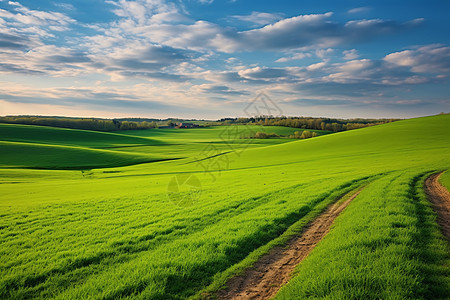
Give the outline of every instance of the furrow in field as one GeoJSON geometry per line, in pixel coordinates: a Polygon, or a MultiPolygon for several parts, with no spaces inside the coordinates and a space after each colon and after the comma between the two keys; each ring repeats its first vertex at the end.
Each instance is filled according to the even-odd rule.
{"type": "Polygon", "coordinates": [[[443,186],[439,183],[439,179],[443,172],[433,174],[426,179],[424,185],[425,191],[437,215],[437,221],[440,226],[443,233],[446,238],[450,241],[450,194],[448,190],[443,186]]]}
{"type": "Polygon", "coordinates": [[[348,206],[351,201],[359,195],[359,191],[349,197],[344,202],[345,195],[329,207],[313,221],[309,224],[301,234],[294,237],[284,246],[279,246],[275,247],[267,254],[261,257],[250,269],[246,270],[243,275],[234,277],[228,281],[226,289],[218,292],[219,299],[269,299],[275,295],[281,287],[289,281],[295,268],[312,250],[323,238],[328,233],[335,218],[348,206]]]}

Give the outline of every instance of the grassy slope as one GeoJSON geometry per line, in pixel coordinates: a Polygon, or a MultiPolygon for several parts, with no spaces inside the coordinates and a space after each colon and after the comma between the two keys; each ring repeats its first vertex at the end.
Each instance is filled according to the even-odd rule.
{"type": "Polygon", "coordinates": [[[410,192],[409,184],[417,184],[415,176],[427,170],[439,170],[448,168],[450,155],[444,153],[450,146],[450,141],[446,138],[450,124],[450,117],[430,117],[411,120],[305,141],[302,146],[291,143],[266,149],[249,150],[242,155],[242,165],[256,165],[289,164],[288,159],[281,153],[289,153],[296,150],[301,153],[298,166],[307,166],[310,160],[314,161],[320,171],[319,165],[329,165],[331,171],[342,171],[353,168],[393,171],[393,173],[363,192],[356,202],[360,204],[357,212],[345,218],[348,226],[335,235],[335,239],[316,251],[318,257],[309,259],[300,269],[301,275],[280,293],[280,299],[302,299],[308,297],[314,297],[336,299],[376,299],[390,296],[395,298],[432,296],[438,298],[444,298],[450,291],[448,278],[450,271],[442,267],[449,258],[448,249],[443,241],[434,221],[433,212],[420,192],[410,192]],[[433,130],[437,134],[426,137],[426,130],[433,130]],[[415,198],[423,200],[421,204],[414,204],[415,198]],[[413,213],[413,209],[422,211],[413,213]],[[422,236],[417,236],[418,230],[422,236]]]}
{"type": "MultiPolygon", "coordinates": [[[[96,171],[88,179],[74,171],[0,170],[0,175],[9,181],[21,183],[0,184],[0,229],[0,294],[4,297],[41,297],[75,299],[91,297],[115,298],[121,297],[161,299],[183,299],[193,295],[209,284],[223,280],[223,275],[253,252],[279,236],[292,225],[308,217],[334,193],[338,194],[362,178],[380,173],[389,173],[392,179],[398,176],[402,179],[394,184],[401,195],[408,194],[409,186],[402,183],[426,171],[450,168],[448,132],[450,116],[438,116],[395,123],[301,141],[297,141],[256,149],[248,149],[239,156],[233,153],[223,156],[229,159],[228,171],[205,173],[201,166],[190,162],[192,158],[181,161],[162,162],[96,171]],[[195,205],[183,208],[173,205],[167,197],[167,184],[174,175],[185,172],[194,173],[202,182],[202,196],[195,205]]],[[[421,249],[425,254],[434,253],[429,249],[434,242],[418,244],[423,236],[438,234],[434,227],[428,233],[419,231],[419,235],[408,235],[413,240],[411,252],[421,249]]],[[[402,291],[410,291],[412,286],[428,287],[420,268],[412,268],[407,278],[417,277],[417,281],[408,281],[399,287],[402,291]]],[[[383,272],[390,275],[399,270],[407,271],[405,264],[391,265],[386,264],[383,272]]],[[[364,211],[377,211],[383,216],[388,216],[391,210],[360,204],[364,211]]],[[[391,228],[392,239],[401,238],[404,227],[391,228]]],[[[408,210],[408,199],[398,198],[398,207],[408,210]]],[[[380,231],[376,244],[384,245],[386,231],[380,231]]],[[[421,214],[409,216],[411,224],[418,224],[421,214]]],[[[389,202],[397,198],[396,193],[382,198],[389,202]]],[[[372,190],[372,197],[379,198],[376,185],[372,190]]],[[[413,256],[421,267],[424,257],[413,256]]],[[[410,258],[400,256],[400,262],[408,262],[410,258]]],[[[377,291],[381,293],[382,285],[378,285],[377,291]]],[[[211,164],[211,169],[217,168],[217,164],[211,164]]],[[[417,225],[410,230],[420,230],[417,225]]],[[[365,265],[359,259],[356,264],[365,265]]]]}
{"type": "Polygon", "coordinates": [[[106,148],[135,145],[159,145],[164,143],[160,141],[114,133],[98,132],[85,130],[67,129],[51,127],[27,125],[7,124],[0,124],[0,140],[4,141],[33,143],[88,147],[99,148],[106,148]]]}
{"type": "MultiPolygon", "coordinates": [[[[121,134],[128,135],[163,139],[167,139],[201,141],[208,141],[220,139],[221,133],[225,132],[230,128],[237,127],[241,133],[245,136],[251,135],[252,132],[258,132],[274,133],[284,136],[294,134],[295,131],[303,132],[303,129],[275,126],[256,126],[250,125],[246,126],[240,125],[233,125],[231,126],[215,126],[204,128],[182,129],[174,129],[142,130],[133,130],[120,132],[121,134]]],[[[332,133],[328,131],[314,130],[309,130],[309,131],[318,133],[318,135],[326,135],[332,133]]],[[[222,136],[226,138],[227,134],[222,136]]]]}
{"type": "Polygon", "coordinates": [[[447,171],[441,175],[440,179],[440,183],[444,186],[450,191],[450,170],[447,171]]]}
{"type": "MultiPolygon", "coordinates": [[[[283,136],[294,134],[295,131],[303,131],[300,129],[275,126],[253,126],[234,125],[230,126],[219,126],[203,128],[187,129],[158,129],[127,131],[120,132],[124,135],[129,135],[161,140],[168,144],[155,150],[170,156],[176,156],[182,153],[191,157],[205,156],[246,148],[258,148],[270,145],[276,145],[294,141],[293,139],[282,138],[262,139],[241,139],[241,136],[252,136],[257,132],[275,133],[283,136]]],[[[135,147],[131,148],[116,149],[119,150],[145,153],[149,151],[155,151],[154,147],[135,147]]],[[[332,133],[327,131],[315,131],[320,135],[326,135],[332,133]]]]}
{"type": "MultiPolygon", "coordinates": [[[[0,141],[2,145],[0,160],[0,167],[19,167],[51,169],[86,169],[119,166],[192,156],[197,156],[200,152],[204,155],[212,155],[232,150],[226,142],[230,137],[224,127],[217,127],[194,129],[160,129],[143,130],[115,133],[108,133],[80,130],[56,128],[41,126],[0,124],[0,141]],[[214,141],[214,149],[206,148],[210,141],[214,141]],[[96,151],[98,149],[111,151],[96,151]]],[[[250,147],[258,147],[288,142],[288,139],[273,139],[269,140],[252,140],[250,147]]],[[[281,127],[270,127],[275,132],[282,134],[292,134],[294,129],[281,127]]],[[[236,126],[239,132],[248,133],[245,126],[236,126]]],[[[249,140],[238,140],[237,146],[242,147],[238,144],[247,144],[249,140]]],[[[259,128],[252,125],[252,129],[259,128]]]]}
{"type": "Polygon", "coordinates": [[[414,119],[346,132],[316,138],[264,149],[247,150],[240,161],[242,166],[250,166],[290,162],[315,159],[317,163],[323,160],[340,160],[344,163],[353,162],[367,164],[369,158],[371,164],[394,163],[397,157],[400,164],[404,165],[407,158],[410,165],[421,164],[429,159],[433,161],[441,160],[443,164],[448,156],[438,157],[429,157],[436,153],[441,153],[450,146],[450,139],[446,138],[449,131],[446,126],[450,123],[450,116],[437,116],[418,119],[414,119]],[[360,155],[366,159],[360,160],[360,155]],[[292,155],[297,155],[294,159],[292,155]]]}
{"type": "Polygon", "coordinates": [[[332,230],[319,244],[311,254],[296,270],[297,274],[278,294],[276,299],[303,299],[307,298],[346,299],[446,299],[450,292],[450,271],[448,267],[449,257],[449,247],[438,230],[434,214],[423,192],[419,177],[413,172],[396,172],[377,180],[367,187],[336,220],[332,230]]]}
{"type": "Polygon", "coordinates": [[[50,169],[86,169],[121,166],[163,160],[168,156],[153,153],[145,154],[108,151],[103,149],[113,149],[117,147],[156,146],[166,144],[160,141],[145,138],[126,136],[118,134],[69,129],[65,129],[39,126],[22,125],[0,124],[0,168],[27,168],[50,169]]]}
{"type": "Polygon", "coordinates": [[[36,144],[13,142],[0,142],[0,168],[21,168],[44,169],[87,169],[113,167],[143,163],[166,159],[163,157],[147,156],[134,154],[120,153],[105,150],[91,149],[78,147],[36,144]]]}

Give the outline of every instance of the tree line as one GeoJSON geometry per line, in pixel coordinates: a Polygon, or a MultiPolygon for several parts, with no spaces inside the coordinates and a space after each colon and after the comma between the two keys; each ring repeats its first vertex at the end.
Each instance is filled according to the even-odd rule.
{"type": "Polygon", "coordinates": [[[252,124],[266,126],[280,126],[305,129],[320,130],[338,132],[388,123],[396,121],[399,119],[341,119],[323,118],[301,117],[282,117],[260,116],[259,117],[243,118],[227,118],[221,119],[217,122],[223,125],[236,124],[252,124]]]}
{"type": "Polygon", "coordinates": [[[283,135],[279,135],[275,133],[257,132],[254,135],[250,136],[243,136],[240,138],[245,139],[263,139],[280,138],[301,139],[306,139],[316,137],[318,136],[317,132],[313,132],[306,130],[301,132],[295,130],[294,134],[288,135],[287,136],[283,135]]]}
{"type": "Polygon", "coordinates": [[[133,130],[157,128],[158,124],[154,121],[150,122],[146,121],[139,122],[133,121],[125,121],[113,119],[80,118],[49,117],[29,116],[7,116],[5,117],[0,117],[0,123],[2,123],[32,125],[46,126],[87,130],[102,131],[133,130]]]}
{"type": "Polygon", "coordinates": [[[247,118],[224,118],[216,121],[173,119],[154,119],[134,118],[112,119],[88,118],[57,117],[49,116],[5,116],[0,118],[0,123],[35,125],[87,130],[104,131],[133,130],[146,129],[162,127],[175,127],[178,123],[189,122],[198,124],[201,126],[215,126],[237,124],[249,124],[267,126],[282,126],[302,129],[321,130],[336,132],[349,130],[397,121],[399,119],[341,119],[323,118],[301,117],[281,117],[263,116],[247,118]]]}

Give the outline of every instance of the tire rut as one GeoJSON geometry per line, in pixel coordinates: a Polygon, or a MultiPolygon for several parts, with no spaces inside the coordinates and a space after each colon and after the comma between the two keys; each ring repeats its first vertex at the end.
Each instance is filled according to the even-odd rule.
{"type": "Polygon", "coordinates": [[[349,204],[352,200],[358,196],[361,191],[360,190],[344,201],[339,201],[346,196],[341,197],[338,201],[331,205],[313,221],[306,226],[301,234],[293,237],[285,246],[277,246],[270,250],[268,254],[263,255],[253,266],[245,271],[243,275],[237,276],[230,279],[227,283],[227,288],[218,292],[217,295],[219,299],[270,299],[278,292],[281,287],[289,281],[296,266],[309,255],[312,250],[323,238],[329,231],[334,220],[349,204]]]}
{"type": "Polygon", "coordinates": [[[439,172],[431,175],[425,180],[424,185],[424,189],[433,208],[437,215],[437,223],[440,225],[442,232],[450,243],[450,192],[443,186],[439,183],[439,179],[443,172],[439,172]]]}

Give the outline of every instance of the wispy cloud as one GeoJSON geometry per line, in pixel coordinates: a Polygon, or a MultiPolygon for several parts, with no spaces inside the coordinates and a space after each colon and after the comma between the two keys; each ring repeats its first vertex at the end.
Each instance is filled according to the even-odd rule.
{"type": "Polygon", "coordinates": [[[371,7],[366,6],[364,7],[358,7],[351,9],[347,11],[350,14],[357,14],[369,12],[371,9],[371,7]]]}
{"type": "Polygon", "coordinates": [[[232,19],[253,23],[259,25],[265,25],[273,23],[283,18],[283,15],[279,13],[270,13],[253,11],[250,15],[237,15],[231,16],[231,20],[232,19]]]}
{"type": "Polygon", "coordinates": [[[350,50],[344,50],[343,53],[344,56],[343,59],[348,60],[353,60],[358,58],[359,57],[358,53],[356,49],[352,49],[350,50]]]}

